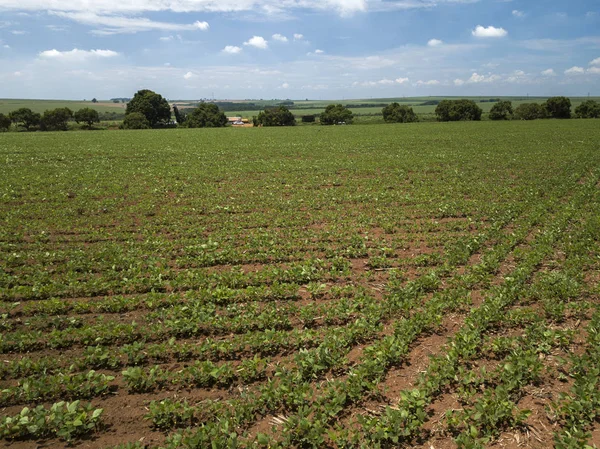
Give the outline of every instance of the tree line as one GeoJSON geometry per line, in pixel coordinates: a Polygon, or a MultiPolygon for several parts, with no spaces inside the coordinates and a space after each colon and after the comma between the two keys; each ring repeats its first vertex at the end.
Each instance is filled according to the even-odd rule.
{"type": "MultiPolygon", "coordinates": [[[[137,92],[127,105],[121,129],[145,129],[171,127],[198,128],[211,127],[225,127],[228,123],[228,119],[218,105],[213,103],[201,103],[190,112],[179,110],[176,105],[172,108],[164,97],[148,89],[144,89],[137,92]]],[[[75,112],[66,107],[47,110],[42,114],[34,112],[28,108],[21,108],[6,115],[0,113],[0,130],[8,130],[13,123],[16,128],[28,131],[40,130],[45,131],[54,131],[67,130],[69,121],[73,120],[86,129],[93,129],[93,125],[100,122],[99,112],[91,108],[83,108],[75,112]]],[[[542,104],[534,103],[523,103],[514,108],[510,101],[496,101],[489,114],[490,120],[529,120],[547,118],[571,119],[571,100],[565,97],[552,97],[542,104]]],[[[480,121],[484,111],[473,101],[465,99],[439,101],[435,110],[437,121],[480,121]]],[[[354,116],[349,107],[341,104],[330,104],[322,114],[302,116],[302,123],[315,123],[318,116],[320,125],[343,125],[352,124],[354,116]]],[[[296,126],[296,119],[292,112],[284,105],[273,107],[267,107],[252,119],[254,126],[296,126]]],[[[411,107],[394,102],[383,107],[382,113],[385,123],[409,123],[416,122],[420,119],[411,107]]],[[[600,102],[588,100],[579,105],[575,110],[575,116],[579,118],[600,118],[600,102]]]]}

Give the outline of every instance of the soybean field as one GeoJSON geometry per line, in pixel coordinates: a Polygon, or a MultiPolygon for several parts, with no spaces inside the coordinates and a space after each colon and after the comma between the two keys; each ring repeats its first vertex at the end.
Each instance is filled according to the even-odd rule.
{"type": "Polygon", "coordinates": [[[0,446],[13,448],[333,448],[581,448],[600,441],[600,128],[594,119],[318,127],[19,133],[0,134],[0,446]]]}

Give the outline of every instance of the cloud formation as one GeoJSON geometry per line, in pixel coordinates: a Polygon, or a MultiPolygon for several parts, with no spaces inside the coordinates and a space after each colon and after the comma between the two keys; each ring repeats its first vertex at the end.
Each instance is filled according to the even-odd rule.
{"type": "Polygon", "coordinates": [[[472,36],[483,38],[495,38],[504,37],[509,33],[505,29],[501,28],[497,28],[493,26],[484,27],[479,24],[472,32],[472,36]]]}
{"type": "Polygon", "coordinates": [[[227,45],[222,51],[222,52],[230,54],[237,54],[241,52],[242,50],[242,48],[237,46],[229,45],[227,45]]]}
{"type": "Polygon", "coordinates": [[[93,31],[96,34],[104,35],[130,33],[158,30],[165,31],[192,31],[196,30],[207,31],[210,25],[204,21],[197,21],[192,24],[184,24],[154,21],[143,17],[129,17],[117,15],[102,15],[91,12],[58,12],[54,11],[49,14],[74,21],[83,24],[100,28],[93,31]]]}
{"type": "Polygon", "coordinates": [[[242,44],[246,46],[251,46],[260,49],[267,49],[268,47],[268,43],[263,37],[259,36],[254,36],[247,41],[242,44]]]}
{"type": "Polygon", "coordinates": [[[60,51],[55,49],[43,51],[38,54],[39,58],[49,60],[81,61],[91,59],[97,59],[110,58],[119,56],[119,53],[111,50],[104,50],[100,49],[90,50],[81,50],[74,48],[73,50],[67,51],[60,51]]]}
{"type": "Polygon", "coordinates": [[[288,38],[278,33],[272,35],[272,39],[276,41],[283,42],[288,42],[288,38]]]}
{"type": "Polygon", "coordinates": [[[434,47],[439,46],[443,44],[443,41],[438,39],[432,39],[428,41],[427,45],[431,47],[434,47]]]}

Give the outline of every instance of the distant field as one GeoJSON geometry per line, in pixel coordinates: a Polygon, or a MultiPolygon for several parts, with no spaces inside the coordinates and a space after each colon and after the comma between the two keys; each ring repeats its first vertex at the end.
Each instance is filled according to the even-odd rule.
{"type": "Polygon", "coordinates": [[[89,107],[97,110],[100,112],[111,112],[122,113],[125,109],[126,105],[121,103],[117,104],[110,102],[99,101],[97,104],[90,101],[77,101],[55,100],[38,100],[16,99],[0,99],[0,113],[6,114],[14,110],[21,108],[29,108],[35,112],[43,113],[45,110],[63,107],[67,107],[74,111],[82,108],[89,107]]]}
{"type": "Polygon", "coordinates": [[[535,121],[388,124],[359,126],[13,133],[0,135],[0,437],[8,449],[62,448],[121,449],[411,448],[578,448],[600,443],[596,418],[600,396],[600,133],[599,120],[543,120],[535,121]]]}

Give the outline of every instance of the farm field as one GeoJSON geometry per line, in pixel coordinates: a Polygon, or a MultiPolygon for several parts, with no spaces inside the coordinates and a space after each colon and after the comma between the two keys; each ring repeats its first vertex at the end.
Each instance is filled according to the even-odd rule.
{"type": "Polygon", "coordinates": [[[598,120],[429,123],[328,127],[188,129],[106,132],[7,133],[0,136],[0,446],[14,448],[291,448],[490,447],[573,448],[600,443],[600,145],[598,120]]]}

